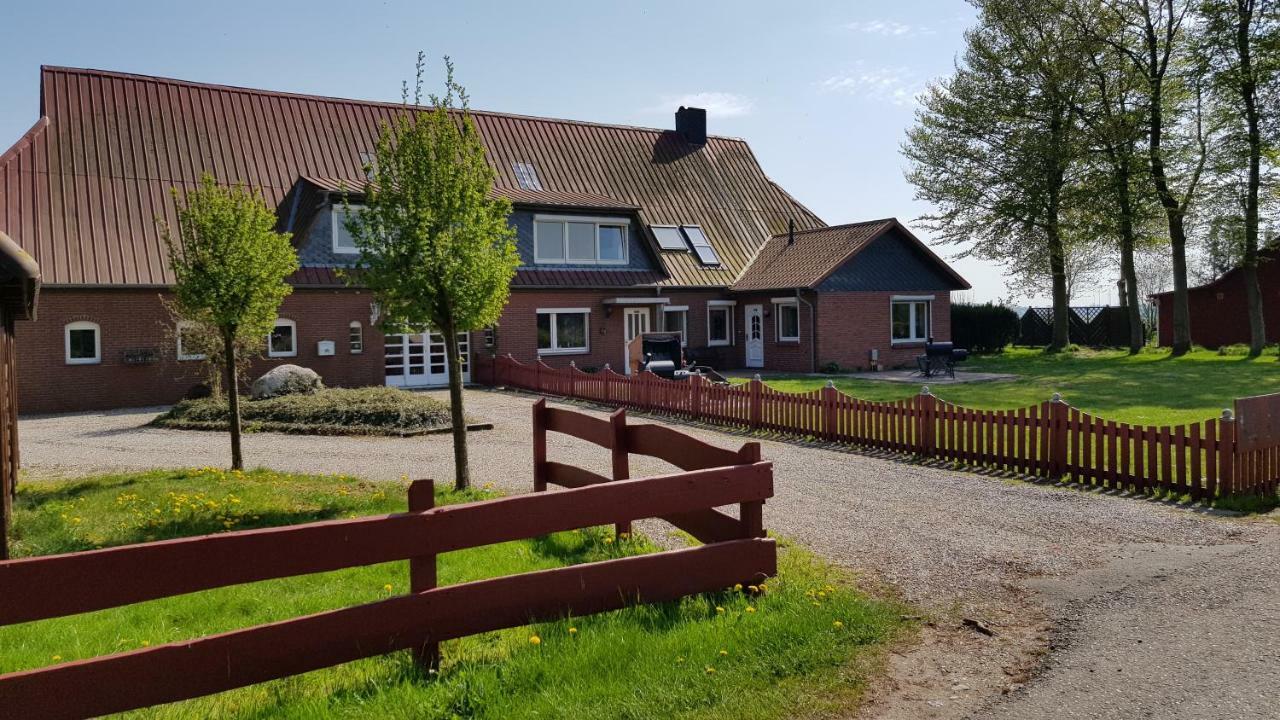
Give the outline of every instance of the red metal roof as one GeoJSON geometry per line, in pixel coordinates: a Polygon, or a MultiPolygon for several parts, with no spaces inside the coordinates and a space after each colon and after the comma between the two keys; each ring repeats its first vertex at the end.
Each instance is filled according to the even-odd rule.
{"type": "MultiPolygon", "coordinates": [[[[403,105],[263,91],[95,70],[43,67],[41,77],[41,120],[0,158],[0,227],[38,260],[47,284],[164,285],[172,281],[155,217],[174,221],[170,188],[190,189],[206,171],[222,181],[259,187],[274,208],[301,176],[346,182],[349,188],[362,186],[361,153],[372,151],[381,123],[404,111],[403,105]]],[[[643,223],[702,225],[724,263],[721,268],[705,268],[689,253],[660,253],[668,276],[656,282],[688,286],[728,286],[769,236],[784,231],[791,217],[804,230],[824,223],[767,178],[744,140],[712,136],[703,147],[690,145],[672,131],[473,111],[473,117],[497,173],[496,189],[504,193],[522,193],[513,163],[533,164],[546,199],[587,198],[638,207],[643,223]]]]}
{"type": "Polygon", "coordinates": [[[793,245],[789,233],[775,234],[762,248],[733,286],[734,290],[746,291],[800,288],[814,288],[882,234],[891,229],[897,229],[910,241],[917,245],[929,259],[935,262],[964,289],[970,285],[894,218],[795,231],[793,245]]]}

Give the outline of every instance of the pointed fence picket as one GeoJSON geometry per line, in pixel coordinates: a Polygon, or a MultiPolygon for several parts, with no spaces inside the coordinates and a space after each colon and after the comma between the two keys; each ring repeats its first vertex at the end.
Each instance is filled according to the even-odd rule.
{"type": "Polygon", "coordinates": [[[875,402],[848,396],[831,385],[811,392],[790,393],[769,388],[757,378],[739,385],[716,385],[699,376],[684,382],[667,380],[647,372],[626,376],[608,368],[590,374],[575,367],[553,368],[539,360],[530,366],[508,356],[496,358],[495,380],[503,385],[751,430],[761,430],[1013,473],[1124,491],[1188,495],[1196,500],[1274,492],[1280,484],[1280,394],[1241,399],[1220,418],[1174,426],[1145,426],[1104,419],[1070,406],[1055,395],[1052,400],[1023,408],[1000,410],[971,409],[935,398],[928,390],[907,400],[875,402]]]}

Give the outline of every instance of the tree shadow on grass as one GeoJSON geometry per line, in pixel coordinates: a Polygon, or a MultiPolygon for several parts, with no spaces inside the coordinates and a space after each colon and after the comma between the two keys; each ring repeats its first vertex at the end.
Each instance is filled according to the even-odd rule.
{"type": "Polygon", "coordinates": [[[121,476],[79,481],[62,482],[57,484],[35,483],[19,483],[15,509],[37,511],[44,505],[51,502],[63,502],[75,500],[82,496],[102,490],[127,488],[139,484],[139,478],[135,476],[121,476]]]}

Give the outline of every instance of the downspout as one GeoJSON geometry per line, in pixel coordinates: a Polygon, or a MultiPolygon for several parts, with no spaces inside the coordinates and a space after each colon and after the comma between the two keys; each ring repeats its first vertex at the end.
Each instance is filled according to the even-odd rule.
{"type": "Polygon", "coordinates": [[[802,295],[801,288],[797,287],[795,290],[795,296],[798,302],[804,304],[809,308],[810,316],[810,337],[811,373],[816,373],[817,369],[816,358],[816,314],[814,305],[805,300],[802,295]]]}

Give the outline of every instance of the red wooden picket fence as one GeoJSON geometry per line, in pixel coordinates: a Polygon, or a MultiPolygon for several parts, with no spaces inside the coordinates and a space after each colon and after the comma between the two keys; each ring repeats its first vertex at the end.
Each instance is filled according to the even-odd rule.
{"type": "Polygon", "coordinates": [[[433,482],[424,479],[409,485],[409,513],[243,531],[0,562],[0,626],[105,609],[219,587],[408,559],[411,594],[186,641],[0,675],[0,718],[85,718],[201,696],[400,650],[411,650],[425,666],[438,662],[438,641],[542,621],[603,612],[638,603],[664,602],[741,583],[757,583],[776,574],[776,546],[763,532],[762,505],[773,493],[772,464],[759,461],[759,445],[751,442],[738,451],[723,450],[680,433],[651,425],[627,426],[623,415],[606,420],[540,405],[535,411],[535,430],[544,440],[535,449],[535,488],[543,491],[550,482],[570,489],[433,508],[433,482]],[[641,518],[664,518],[702,539],[702,546],[436,587],[436,557],[442,553],[604,524],[624,525],[641,518]],[[612,450],[616,480],[546,459],[545,432],[566,432],[612,450]],[[629,480],[625,468],[630,453],[657,456],[685,470],[672,474],[629,480]],[[713,509],[740,504],[740,520],[713,509]]]}
{"type": "Polygon", "coordinates": [[[527,365],[507,356],[495,359],[495,384],[656,412],[747,429],[764,430],[956,462],[971,466],[1123,490],[1187,494],[1196,500],[1276,492],[1280,471],[1280,394],[1240,399],[1220,418],[1174,426],[1147,426],[1106,420],[1073,408],[1058,398],[1029,407],[1007,410],[976,410],[948,403],[925,391],[909,399],[874,403],[849,396],[830,386],[801,394],[772,390],[757,379],[738,385],[717,385],[697,376],[681,383],[646,373],[626,377],[607,368],[591,374],[575,368],[551,368],[540,361],[527,365]]]}

